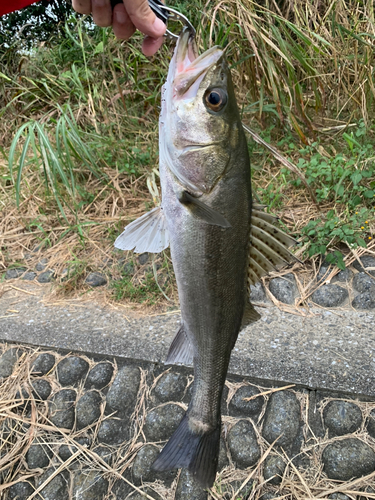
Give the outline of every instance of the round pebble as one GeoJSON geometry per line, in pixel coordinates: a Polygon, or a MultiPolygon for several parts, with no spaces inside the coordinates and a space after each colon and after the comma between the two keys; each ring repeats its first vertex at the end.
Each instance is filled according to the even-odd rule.
{"type": "Polygon", "coordinates": [[[344,268],[346,269],[342,270],[338,273],[334,277],[332,281],[334,282],[338,282],[345,283],[351,280],[353,273],[351,269],[349,268],[344,268]]]}
{"type": "Polygon", "coordinates": [[[107,284],[107,280],[104,274],[97,272],[91,272],[93,273],[89,273],[84,282],[92,287],[96,287],[103,286],[107,284]]]}
{"type": "Polygon", "coordinates": [[[88,426],[92,424],[98,420],[101,414],[101,409],[102,397],[96,390],[86,392],[78,401],[76,407],[76,415],[77,429],[81,429],[88,426]]]}
{"type": "Polygon", "coordinates": [[[51,371],[55,364],[55,356],[49,353],[41,353],[35,360],[32,366],[32,373],[36,373],[38,374],[45,375],[51,371]]]}
{"type": "Polygon", "coordinates": [[[44,271],[48,263],[48,259],[47,258],[43,258],[42,260],[37,263],[35,269],[39,272],[44,271]]]}
{"type": "Polygon", "coordinates": [[[281,483],[282,477],[284,473],[286,467],[285,463],[281,456],[275,455],[268,455],[265,460],[264,465],[264,470],[263,475],[265,480],[268,480],[268,483],[276,485],[281,483]]]}
{"type": "Polygon", "coordinates": [[[132,477],[134,481],[134,484],[139,485],[145,482],[152,482],[156,480],[162,480],[166,486],[169,487],[173,481],[176,475],[176,470],[161,472],[152,471],[152,465],[161,451],[155,446],[150,444],[146,444],[139,450],[133,463],[132,472],[132,477]]]}
{"type": "Polygon", "coordinates": [[[86,470],[88,471],[82,470],[84,471],[77,471],[74,476],[73,481],[73,498],[81,500],[102,500],[106,496],[108,489],[108,480],[104,478],[102,473],[94,471],[86,470]]]}
{"type": "Polygon", "coordinates": [[[324,470],[328,478],[343,481],[348,481],[353,478],[358,478],[369,474],[375,470],[375,453],[367,444],[355,438],[349,438],[335,441],[327,446],[324,450],[322,456],[322,461],[324,465],[324,470]]]}
{"type": "Polygon", "coordinates": [[[273,443],[278,438],[276,445],[284,447],[288,445],[292,445],[298,433],[300,424],[300,416],[301,412],[300,405],[295,394],[289,391],[280,391],[272,394],[269,400],[265,414],[263,429],[263,436],[269,443],[273,443]]]}
{"type": "MultiPolygon", "coordinates": [[[[131,487],[125,480],[121,479],[117,479],[113,485],[112,490],[115,495],[116,500],[128,500],[128,495],[132,492],[134,492],[134,488],[131,487]]],[[[129,469],[127,469],[122,475],[123,478],[128,480],[128,481],[132,482],[132,480],[129,469]]]]}
{"type": "Polygon", "coordinates": [[[363,292],[358,295],[353,299],[352,304],[353,308],[361,310],[367,310],[374,309],[375,307],[375,293],[371,292],[363,292]]]}
{"type": "MultiPolygon", "coordinates": [[[[69,476],[67,472],[63,472],[56,475],[40,492],[41,497],[45,500],[69,500],[69,476]]],[[[56,470],[52,467],[40,476],[37,478],[36,485],[38,487],[42,485],[56,470]]]]}
{"type": "Polygon", "coordinates": [[[246,401],[245,398],[249,398],[258,395],[260,392],[256,387],[252,386],[241,386],[236,392],[231,400],[229,404],[229,415],[237,417],[247,417],[249,416],[254,417],[259,415],[261,411],[263,406],[264,400],[263,396],[259,396],[249,401],[246,401]]]}
{"type": "Polygon", "coordinates": [[[182,400],[187,382],[185,377],[181,374],[172,372],[168,372],[163,375],[159,380],[154,390],[154,394],[156,397],[159,403],[162,403],[170,401],[178,401],[182,400]]]}
{"type": "Polygon", "coordinates": [[[0,358],[0,379],[5,378],[11,376],[15,365],[17,362],[18,358],[21,353],[20,349],[16,348],[11,348],[4,352],[0,358]]]}
{"type": "Polygon", "coordinates": [[[319,287],[312,295],[312,300],[317,304],[323,307],[337,307],[343,303],[347,299],[349,294],[347,290],[337,285],[333,284],[326,284],[319,287]]]}
{"type": "Polygon", "coordinates": [[[28,392],[25,388],[21,388],[21,393],[18,389],[15,396],[15,401],[18,405],[18,408],[25,410],[26,408],[27,412],[30,408],[30,396],[28,392]]]}
{"type": "Polygon", "coordinates": [[[350,402],[339,400],[328,402],[323,412],[324,422],[329,431],[329,436],[331,437],[340,436],[354,432],[360,428],[362,421],[362,412],[356,404],[350,402]]]}
{"type": "Polygon", "coordinates": [[[53,395],[49,402],[50,419],[53,424],[60,428],[72,429],[74,425],[75,417],[75,411],[76,391],[69,389],[63,389],[53,395]]]}
{"type": "MultiPolygon", "coordinates": [[[[362,263],[362,266],[356,259],[353,263],[354,268],[358,270],[360,272],[362,272],[369,267],[375,267],[375,258],[369,255],[365,255],[365,256],[360,257],[360,259],[362,263]]],[[[371,270],[373,271],[367,271],[371,275],[375,276],[375,270],[371,270]]]]}
{"type": "Polygon", "coordinates": [[[119,419],[107,419],[102,422],[99,427],[98,434],[98,441],[105,444],[112,445],[116,445],[120,444],[128,439],[130,434],[129,431],[129,423],[119,419]]]}
{"type": "Polygon", "coordinates": [[[108,447],[103,445],[99,445],[92,451],[94,452],[103,460],[108,464],[110,465],[112,463],[113,459],[113,451],[112,449],[108,447]]]}
{"type": "Polygon", "coordinates": [[[112,412],[117,411],[124,416],[132,413],[136,400],[140,382],[140,373],[139,368],[132,366],[124,366],[117,374],[107,394],[106,398],[108,409],[112,412]]]}
{"type": "Polygon", "coordinates": [[[40,283],[48,283],[52,281],[55,277],[55,271],[51,270],[48,270],[43,272],[37,277],[37,281],[40,283]]]}
{"type": "MultiPolygon", "coordinates": [[[[59,449],[58,453],[61,459],[65,461],[69,459],[72,455],[78,451],[77,447],[71,444],[64,444],[59,447],[59,449]]],[[[82,437],[84,438],[80,438],[76,439],[76,442],[82,446],[87,447],[90,445],[90,440],[87,438],[82,437]]]]}
{"type": "Polygon", "coordinates": [[[8,494],[8,496],[9,500],[26,500],[31,496],[34,491],[34,488],[29,482],[23,481],[22,482],[18,482],[9,487],[8,494]]]}
{"type": "Polygon", "coordinates": [[[57,368],[58,379],[61,385],[66,386],[75,384],[79,382],[81,378],[85,376],[88,370],[89,366],[88,362],[79,356],[70,356],[63,359],[58,363],[57,368]]]}
{"type": "Polygon", "coordinates": [[[85,383],[85,387],[89,389],[98,389],[98,390],[102,389],[109,384],[112,378],[114,368],[112,364],[108,362],[102,362],[94,366],[89,372],[86,379],[85,383]]]}
{"type": "Polygon", "coordinates": [[[50,395],[52,390],[51,385],[47,380],[43,379],[36,379],[31,382],[31,383],[33,390],[34,399],[46,401],[50,395]]]}
{"type": "Polygon", "coordinates": [[[359,272],[354,276],[353,281],[353,287],[356,291],[361,292],[375,292],[375,279],[363,272],[359,272]]]}
{"type": "Polygon", "coordinates": [[[29,271],[30,272],[26,272],[22,277],[23,280],[31,281],[35,279],[37,275],[35,272],[29,271]]]}
{"type": "Polygon", "coordinates": [[[147,252],[140,254],[137,259],[140,265],[143,265],[147,263],[148,261],[149,256],[147,252]]]}
{"type": "Polygon", "coordinates": [[[47,444],[32,444],[28,450],[26,454],[26,461],[29,469],[33,469],[44,468],[48,466],[53,453],[47,444]]]}
{"type": "Polygon", "coordinates": [[[228,434],[228,444],[231,455],[238,468],[243,469],[254,465],[259,459],[261,455],[260,449],[254,429],[251,423],[246,420],[239,420],[230,430],[228,434]]]}
{"type": "Polygon", "coordinates": [[[372,409],[370,413],[367,422],[367,431],[371,437],[375,438],[375,409],[372,409]]]}
{"type": "Polygon", "coordinates": [[[5,274],[5,279],[14,279],[18,278],[24,274],[27,270],[27,268],[25,267],[17,267],[19,268],[8,269],[5,274]]]}
{"type": "Polygon", "coordinates": [[[323,262],[318,272],[317,277],[317,281],[319,282],[322,280],[326,280],[332,270],[332,266],[325,262],[323,262]]]}
{"type": "Polygon", "coordinates": [[[269,288],[272,294],[280,301],[287,304],[294,304],[295,298],[297,295],[297,289],[294,276],[291,272],[282,277],[270,279],[269,288]]]}
{"type": "Polygon", "coordinates": [[[182,469],[177,486],[175,496],[175,500],[207,500],[207,491],[196,481],[191,473],[186,469],[182,469]]]}
{"type": "Polygon", "coordinates": [[[169,439],[178,426],[186,412],[179,405],[171,403],[155,408],[148,413],[145,420],[144,429],[144,433],[149,441],[160,441],[169,439]]]}
{"type": "Polygon", "coordinates": [[[267,299],[265,291],[263,286],[261,282],[258,282],[254,285],[250,285],[250,301],[253,302],[265,302],[267,299]]]}

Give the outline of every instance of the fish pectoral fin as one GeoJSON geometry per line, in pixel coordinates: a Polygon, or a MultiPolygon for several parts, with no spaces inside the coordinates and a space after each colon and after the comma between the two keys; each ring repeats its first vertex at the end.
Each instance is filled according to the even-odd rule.
{"type": "Polygon", "coordinates": [[[184,327],[183,322],[177,331],[169,350],[167,358],[165,364],[176,364],[193,365],[193,348],[190,342],[184,327]]]}
{"type": "Polygon", "coordinates": [[[231,227],[231,225],[221,214],[210,207],[186,191],[182,191],[177,195],[179,201],[188,208],[194,217],[207,223],[212,225],[216,225],[225,228],[231,227]]]}
{"type": "Polygon", "coordinates": [[[251,303],[250,301],[246,301],[245,309],[244,312],[241,325],[241,329],[257,321],[261,318],[261,315],[256,311],[254,307],[251,303]]]}
{"type": "Polygon", "coordinates": [[[156,253],[160,252],[169,246],[169,235],[163,211],[163,209],[159,206],[148,212],[128,225],[125,229],[123,233],[118,236],[115,242],[114,246],[121,250],[134,250],[135,253],[143,253],[145,252],[156,253]]]}

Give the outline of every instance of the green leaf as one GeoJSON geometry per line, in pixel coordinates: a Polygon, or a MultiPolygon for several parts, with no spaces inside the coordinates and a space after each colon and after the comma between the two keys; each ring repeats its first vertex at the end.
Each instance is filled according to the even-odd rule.
{"type": "Polygon", "coordinates": [[[368,247],[367,246],[367,245],[364,239],[359,237],[358,236],[357,241],[358,245],[364,248],[368,247]]]}
{"type": "Polygon", "coordinates": [[[101,42],[99,42],[96,46],[94,51],[94,55],[96,54],[103,53],[104,51],[104,45],[102,40],[101,42]]]}
{"type": "Polygon", "coordinates": [[[354,185],[357,185],[362,179],[362,174],[360,172],[356,172],[352,174],[350,178],[354,185]]]}

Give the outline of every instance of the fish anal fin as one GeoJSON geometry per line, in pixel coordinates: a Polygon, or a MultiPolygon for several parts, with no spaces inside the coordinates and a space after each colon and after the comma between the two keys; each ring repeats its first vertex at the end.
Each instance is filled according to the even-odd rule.
{"type": "Polygon", "coordinates": [[[152,469],[159,471],[165,471],[183,467],[187,468],[200,485],[205,488],[210,488],[213,484],[215,479],[218,461],[220,438],[220,424],[213,430],[206,432],[196,432],[189,422],[189,417],[186,413],[177,429],[165,446],[153,464],[152,469]]]}
{"type": "Polygon", "coordinates": [[[204,203],[186,191],[180,191],[177,196],[180,202],[188,208],[193,216],[198,219],[212,225],[216,225],[225,228],[230,228],[231,224],[221,214],[204,203]]]}
{"type": "Polygon", "coordinates": [[[114,246],[121,250],[134,250],[135,253],[143,253],[145,252],[156,253],[160,252],[169,246],[169,235],[167,226],[163,211],[161,207],[157,207],[143,215],[131,223],[125,228],[124,232],[117,237],[114,246]]]}
{"type": "Polygon", "coordinates": [[[261,316],[255,309],[251,302],[247,300],[246,303],[241,325],[241,329],[257,321],[261,318],[261,316]]]}
{"type": "Polygon", "coordinates": [[[193,347],[189,340],[183,322],[177,331],[177,332],[171,344],[165,364],[176,364],[193,365],[193,347]]]}

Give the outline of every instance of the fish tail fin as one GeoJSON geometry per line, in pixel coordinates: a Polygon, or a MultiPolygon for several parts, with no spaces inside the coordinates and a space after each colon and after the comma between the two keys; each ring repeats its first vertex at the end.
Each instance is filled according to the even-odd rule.
{"type": "Polygon", "coordinates": [[[220,440],[220,425],[215,429],[208,432],[195,433],[189,426],[189,418],[187,413],[183,418],[179,426],[165,446],[151,467],[157,471],[163,471],[178,468],[187,468],[196,480],[205,488],[210,488],[214,482],[217,469],[220,440]]]}

